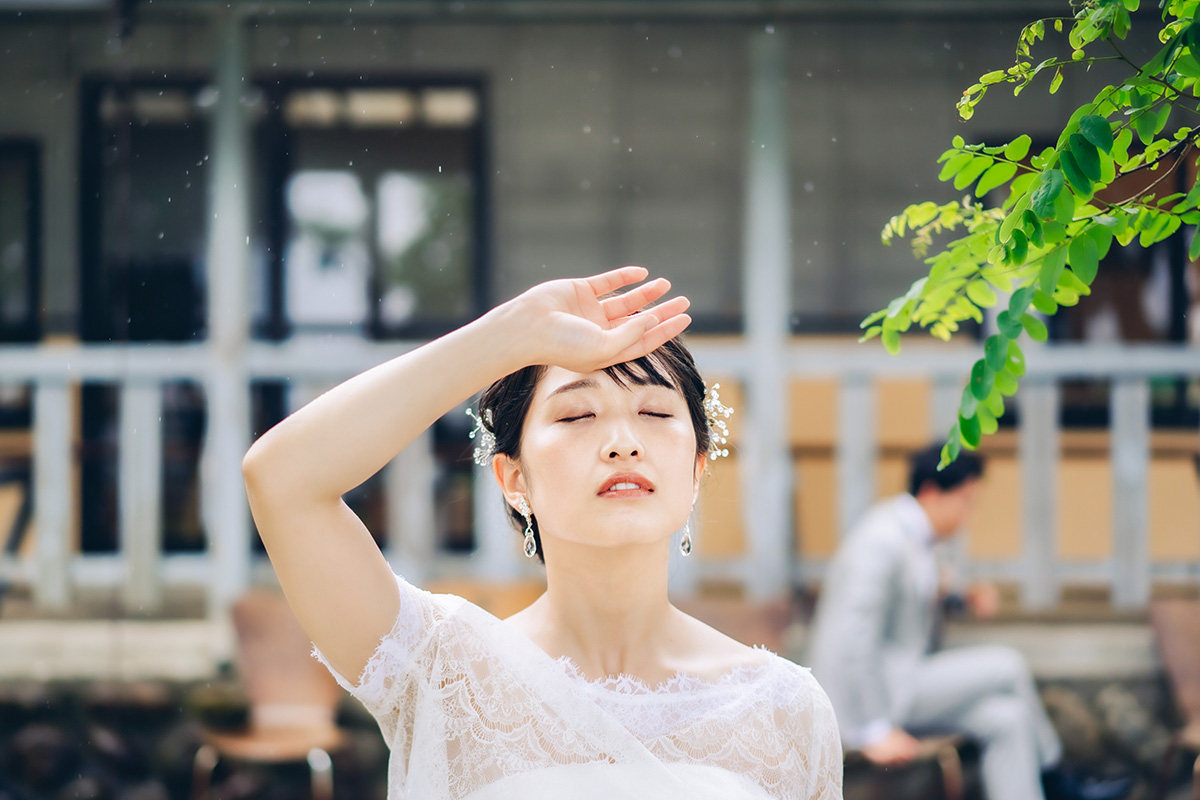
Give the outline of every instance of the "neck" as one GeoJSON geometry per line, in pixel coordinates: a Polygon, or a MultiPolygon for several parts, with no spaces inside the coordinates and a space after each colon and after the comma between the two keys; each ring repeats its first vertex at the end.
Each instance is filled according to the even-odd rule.
{"type": "Polygon", "coordinates": [[[556,540],[547,555],[547,591],[540,602],[539,623],[547,649],[570,657],[589,678],[620,674],[645,675],[657,672],[672,642],[671,621],[677,612],[668,602],[667,585],[669,550],[664,542],[613,548],[594,547],[556,540]]]}

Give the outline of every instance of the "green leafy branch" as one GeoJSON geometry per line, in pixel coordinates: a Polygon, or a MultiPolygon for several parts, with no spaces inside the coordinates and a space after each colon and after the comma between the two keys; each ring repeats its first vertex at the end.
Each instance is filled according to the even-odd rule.
{"type": "Polygon", "coordinates": [[[958,202],[913,204],[888,222],[881,235],[885,245],[908,236],[914,255],[928,266],[928,273],[913,283],[907,292],[864,320],[862,342],[878,336],[890,354],[900,352],[900,335],[916,324],[945,341],[968,319],[983,322],[983,310],[1001,304],[999,292],[1010,295],[995,319],[998,331],[984,341],[983,354],[974,364],[942,456],[943,465],[957,457],[961,447],[977,448],[984,436],[995,432],[1007,398],[1015,394],[1025,370],[1021,336],[1045,342],[1048,333],[1043,319],[1086,296],[1112,244],[1149,246],[1176,234],[1184,225],[1195,226],[1188,256],[1200,259],[1200,186],[1158,197],[1158,188],[1177,176],[1200,141],[1200,124],[1164,133],[1173,112],[1200,115],[1200,0],[1162,0],[1161,48],[1143,65],[1128,59],[1117,43],[1128,35],[1140,0],[1074,0],[1074,16],[1042,19],[1025,26],[1018,39],[1014,66],[987,73],[966,90],[956,106],[961,117],[968,120],[990,87],[1010,83],[1016,96],[1043,73],[1052,73],[1048,91],[1057,92],[1066,69],[1086,69],[1103,60],[1124,63],[1132,72],[1124,81],[1106,86],[1073,113],[1054,144],[1031,156],[1032,137],[1025,133],[1002,145],[967,144],[958,135],[940,159],[939,179],[974,193],[958,202]],[[1048,58],[1037,62],[1032,54],[1050,27],[1060,35],[1069,22],[1070,59],[1048,58]],[[1143,170],[1158,174],[1147,186],[1126,197],[1113,197],[1116,180],[1143,170]],[[1008,194],[997,209],[980,202],[1006,186],[1008,194]],[[935,238],[956,235],[932,256],[935,238]],[[1112,55],[1089,55],[1090,48],[1107,44],[1112,55]]]}

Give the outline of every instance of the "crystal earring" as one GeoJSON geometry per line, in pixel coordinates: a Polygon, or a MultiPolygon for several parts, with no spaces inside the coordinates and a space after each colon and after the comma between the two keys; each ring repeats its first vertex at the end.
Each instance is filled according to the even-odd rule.
{"type": "Polygon", "coordinates": [[[685,557],[691,554],[692,550],[692,540],[690,526],[690,516],[685,524],[679,546],[680,553],[685,557]]]}
{"type": "Polygon", "coordinates": [[[537,553],[537,545],[534,535],[532,519],[532,512],[523,496],[518,499],[517,511],[524,516],[526,523],[524,534],[523,550],[526,557],[531,558],[535,557],[537,553]]]}

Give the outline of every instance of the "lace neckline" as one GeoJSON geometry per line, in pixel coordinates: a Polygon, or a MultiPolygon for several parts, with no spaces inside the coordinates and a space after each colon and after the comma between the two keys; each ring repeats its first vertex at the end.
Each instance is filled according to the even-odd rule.
{"type": "Polygon", "coordinates": [[[670,678],[652,687],[638,677],[623,673],[594,679],[588,678],[570,657],[565,655],[552,659],[570,678],[592,690],[599,690],[616,695],[631,697],[676,697],[680,695],[747,685],[762,677],[774,664],[777,658],[771,650],[761,646],[753,646],[753,651],[768,657],[736,667],[723,673],[714,679],[708,679],[678,671],[670,678]]]}

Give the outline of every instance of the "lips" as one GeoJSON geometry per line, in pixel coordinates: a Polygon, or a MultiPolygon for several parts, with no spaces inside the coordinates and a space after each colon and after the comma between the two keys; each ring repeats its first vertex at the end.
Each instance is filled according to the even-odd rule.
{"type": "Polygon", "coordinates": [[[597,493],[600,496],[615,496],[619,497],[638,496],[654,492],[654,485],[646,478],[635,473],[622,473],[611,476],[605,482],[597,493]]]}

